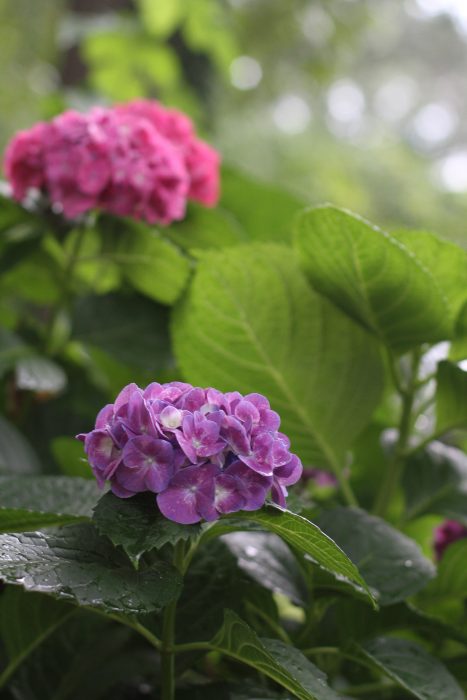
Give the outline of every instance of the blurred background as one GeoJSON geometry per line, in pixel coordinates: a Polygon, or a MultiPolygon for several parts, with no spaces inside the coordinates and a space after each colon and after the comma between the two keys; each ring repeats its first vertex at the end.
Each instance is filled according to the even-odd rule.
{"type": "Polygon", "coordinates": [[[281,183],[310,203],[329,201],[349,208],[391,228],[414,227],[429,229],[467,245],[467,123],[464,119],[467,105],[467,0],[229,0],[0,0],[0,36],[1,84],[0,141],[2,148],[14,132],[69,107],[77,108],[147,96],[184,110],[194,118],[200,131],[221,150],[224,160],[268,181],[281,183]]]}

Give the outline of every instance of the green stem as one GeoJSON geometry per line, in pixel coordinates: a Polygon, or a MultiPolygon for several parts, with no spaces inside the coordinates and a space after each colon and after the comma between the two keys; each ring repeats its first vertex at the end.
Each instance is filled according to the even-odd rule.
{"type": "Polygon", "coordinates": [[[336,476],[338,480],[341,491],[345,501],[350,506],[358,507],[359,504],[347,477],[344,472],[337,460],[332,460],[331,464],[332,470],[336,476]]]}
{"type": "Polygon", "coordinates": [[[54,354],[57,350],[54,346],[53,340],[54,336],[54,332],[59,321],[61,313],[68,309],[71,303],[72,295],[72,290],[73,274],[79,258],[79,254],[83,241],[86,226],[82,225],[76,231],[76,236],[72,248],[63,268],[60,278],[61,295],[52,310],[46,328],[44,340],[44,349],[47,354],[54,354]]]}
{"type": "MultiPolygon", "coordinates": [[[[398,433],[398,439],[394,448],[393,456],[388,465],[386,476],[383,482],[375,503],[374,512],[381,517],[385,517],[393,497],[396,492],[402,477],[405,465],[407,448],[409,443],[412,426],[412,414],[417,382],[417,374],[422,350],[417,349],[413,352],[412,359],[411,376],[408,384],[404,389],[399,382],[394,382],[401,398],[402,408],[398,433]]],[[[392,359],[390,364],[393,368],[395,376],[397,376],[392,359]]]]}
{"type": "MultiPolygon", "coordinates": [[[[177,605],[178,599],[175,599],[165,608],[163,616],[163,621],[161,647],[161,700],[174,700],[175,690],[175,625],[177,605]]],[[[183,575],[185,568],[185,541],[179,541],[174,548],[173,564],[180,572],[183,575]]]]}

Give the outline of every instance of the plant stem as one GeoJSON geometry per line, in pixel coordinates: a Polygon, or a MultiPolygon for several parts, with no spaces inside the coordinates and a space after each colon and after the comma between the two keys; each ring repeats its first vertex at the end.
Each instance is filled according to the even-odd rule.
{"type": "MultiPolygon", "coordinates": [[[[417,375],[421,354],[421,349],[415,349],[412,355],[411,375],[407,387],[402,387],[399,381],[394,381],[402,403],[402,408],[398,432],[398,438],[394,449],[393,458],[389,461],[386,477],[383,482],[375,503],[374,512],[381,517],[385,516],[392,499],[400,483],[405,465],[407,448],[409,443],[412,426],[412,415],[417,383],[417,375]]],[[[393,368],[393,376],[397,377],[394,366],[394,362],[391,356],[390,364],[393,368]]]]}
{"type": "Polygon", "coordinates": [[[338,461],[333,459],[331,463],[332,469],[338,480],[341,491],[345,501],[350,506],[358,507],[359,504],[351,486],[346,475],[340,465],[338,461]]]}
{"type": "Polygon", "coordinates": [[[79,254],[83,241],[86,226],[82,225],[76,229],[76,236],[69,255],[64,265],[60,279],[61,295],[52,309],[50,317],[46,328],[44,342],[44,349],[47,354],[54,354],[53,339],[55,329],[61,314],[65,310],[70,306],[72,294],[72,286],[74,269],[79,258],[79,254]]]}
{"type": "MultiPolygon", "coordinates": [[[[161,700],[174,700],[175,688],[175,628],[176,612],[178,599],[175,599],[164,609],[163,620],[161,652],[161,700]]],[[[179,541],[174,548],[173,564],[180,572],[183,575],[185,567],[185,541],[179,541]]]]}

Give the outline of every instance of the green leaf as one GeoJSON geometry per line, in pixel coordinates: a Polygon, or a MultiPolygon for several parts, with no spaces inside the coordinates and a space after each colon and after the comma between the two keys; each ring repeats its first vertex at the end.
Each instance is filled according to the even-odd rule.
{"type": "Polygon", "coordinates": [[[438,565],[437,576],[419,596],[417,602],[424,611],[456,626],[462,625],[465,630],[465,602],[467,598],[467,569],[465,565],[467,554],[467,539],[462,539],[449,545],[443,554],[441,561],[438,565]]]}
{"type": "Polygon", "coordinates": [[[203,538],[208,539],[237,530],[242,530],[242,523],[248,521],[259,525],[278,536],[289,545],[303,554],[307,554],[311,559],[321,567],[332,574],[355,584],[367,592],[373,602],[372,596],[365,581],[360,574],[357,568],[339,546],[316,525],[303,517],[274,506],[269,506],[260,510],[236,513],[233,519],[223,518],[206,530],[203,538]]]}
{"type": "Polygon", "coordinates": [[[455,364],[448,361],[443,361],[438,364],[437,374],[436,405],[436,429],[438,433],[445,432],[452,428],[461,427],[467,428],[467,371],[465,371],[455,364]]]}
{"type": "Polygon", "coordinates": [[[154,4],[151,0],[138,0],[141,17],[144,25],[150,33],[160,38],[166,38],[175,30],[177,25],[184,16],[184,7],[181,0],[170,0],[170,2],[166,2],[154,4]]]}
{"type": "Polygon", "coordinates": [[[83,520],[83,516],[79,516],[42,512],[37,512],[24,509],[17,509],[0,507],[0,532],[4,533],[9,532],[28,532],[43,528],[55,526],[60,526],[79,522],[83,520]]]}
{"type": "Polygon", "coordinates": [[[459,246],[432,233],[424,231],[400,230],[390,234],[403,244],[430,273],[436,281],[438,287],[447,301],[449,308],[449,319],[453,327],[462,306],[467,298],[467,252],[459,246]]]}
{"type": "Polygon", "coordinates": [[[246,232],[231,213],[218,207],[210,210],[200,206],[190,205],[185,220],[172,224],[164,233],[165,237],[173,242],[184,250],[194,253],[199,250],[214,248],[222,248],[247,242],[248,236],[246,232]]]}
{"type": "Polygon", "coordinates": [[[222,540],[236,557],[239,567],[249,575],[262,586],[274,592],[283,594],[297,605],[305,606],[307,598],[307,587],[301,571],[293,554],[281,539],[273,534],[261,532],[239,532],[223,535],[222,540]]]}
{"type": "Polygon", "coordinates": [[[2,593],[0,600],[0,636],[9,662],[0,675],[0,689],[4,685],[20,664],[27,658],[29,654],[73,614],[76,610],[68,604],[61,601],[54,600],[49,597],[34,593],[26,593],[17,587],[8,587],[2,593]]]}
{"type": "Polygon", "coordinates": [[[94,480],[60,476],[0,476],[0,507],[8,509],[20,509],[38,513],[68,515],[91,518],[93,509],[102,493],[94,480]]]}
{"type": "Polygon", "coordinates": [[[213,648],[251,667],[267,676],[292,693],[301,700],[338,700],[339,696],[327,685],[326,675],[310,662],[296,649],[276,640],[260,639],[251,628],[232,611],[226,609],[223,627],[210,643],[213,648]]]}
{"type": "Polygon", "coordinates": [[[157,508],[155,496],[148,493],[140,494],[128,499],[117,498],[113,493],[107,493],[99,501],[94,510],[93,520],[100,533],[109,537],[114,545],[121,545],[136,567],[140,558],[144,553],[154,549],[159,549],[167,544],[175,545],[178,541],[196,537],[200,534],[202,528],[198,525],[181,525],[163,517],[157,508]]]}
{"type": "Polygon", "coordinates": [[[10,423],[0,415],[0,473],[33,474],[41,471],[41,467],[37,457],[24,436],[10,423]]]}
{"type": "Polygon", "coordinates": [[[300,199],[287,191],[273,184],[260,181],[245,173],[230,167],[224,167],[222,171],[222,193],[220,205],[226,210],[230,211],[247,233],[250,240],[255,241],[271,241],[282,242],[289,241],[292,236],[292,224],[294,217],[304,204],[300,199]]]}
{"type": "Polygon", "coordinates": [[[405,493],[406,505],[405,517],[410,520],[428,513],[441,515],[447,518],[461,521],[467,526],[467,456],[462,451],[439,442],[433,442],[426,448],[415,453],[409,457],[403,480],[403,488],[405,493]]]}
{"type": "Polygon", "coordinates": [[[434,276],[415,255],[396,239],[351,213],[329,206],[303,211],[297,221],[295,241],[305,270],[315,288],[396,351],[404,351],[425,342],[434,342],[451,337],[453,332],[450,308],[434,276]]]}
{"type": "Polygon", "coordinates": [[[130,565],[125,556],[114,548],[106,538],[99,536],[92,525],[69,525],[56,532],[46,533],[5,534],[0,536],[0,577],[8,583],[21,586],[26,590],[39,592],[80,605],[95,607],[106,612],[120,612],[126,614],[139,614],[148,613],[161,608],[179,595],[182,580],[177,571],[164,562],[156,562],[149,568],[137,573],[130,565]]]}
{"type": "Polygon", "coordinates": [[[73,438],[62,436],[53,439],[50,446],[53,455],[63,474],[67,476],[84,478],[94,480],[94,476],[89,464],[86,459],[83,450],[83,446],[81,442],[73,438]]]}
{"type": "Polygon", "coordinates": [[[20,390],[31,391],[37,393],[58,394],[66,387],[67,379],[65,372],[59,365],[47,358],[36,356],[19,359],[15,368],[15,377],[16,385],[20,390]]]}
{"type": "Polygon", "coordinates": [[[306,463],[333,467],[337,472],[345,450],[368,420],[380,397],[383,373],[377,345],[364,331],[310,289],[290,249],[272,245],[252,245],[233,248],[228,251],[208,252],[203,255],[187,297],[176,311],[173,327],[175,352],[186,379],[195,384],[248,393],[254,391],[265,394],[282,417],[282,429],[292,439],[292,447],[306,463]]]}
{"type": "Polygon", "coordinates": [[[420,700],[461,700],[465,700],[465,695],[454,678],[440,661],[432,656],[420,645],[410,640],[385,637],[379,637],[364,644],[360,648],[364,655],[399,686],[420,700]]]}
{"type": "Polygon", "coordinates": [[[384,606],[401,601],[425,587],[435,575],[435,567],[422,554],[417,544],[381,519],[356,508],[336,507],[322,512],[317,519],[319,525],[343,550],[358,568],[379,603],[384,606]]]}
{"type": "Polygon", "coordinates": [[[166,308],[141,297],[111,294],[104,296],[92,296],[80,298],[75,307],[74,318],[74,339],[87,345],[101,349],[122,363],[152,373],[159,371],[169,363],[170,353],[168,330],[168,312],[166,308]]]}
{"type": "Polygon", "coordinates": [[[190,269],[190,263],[177,247],[161,236],[157,230],[141,224],[134,224],[130,227],[124,228],[116,241],[117,245],[113,258],[119,264],[124,275],[138,291],[155,300],[165,304],[173,304],[181,294],[187,282],[190,269]]]}

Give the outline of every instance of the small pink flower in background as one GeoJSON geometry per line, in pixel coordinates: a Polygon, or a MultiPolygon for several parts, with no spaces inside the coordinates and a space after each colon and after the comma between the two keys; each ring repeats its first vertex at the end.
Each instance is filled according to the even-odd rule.
{"type": "Polygon", "coordinates": [[[338,485],[338,482],[336,478],[332,473],[328,471],[315,468],[308,467],[303,469],[302,477],[302,481],[313,481],[317,486],[322,487],[334,487],[338,485]]]}
{"type": "Polygon", "coordinates": [[[39,189],[47,195],[52,205],[66,217],[72,219],[94,208],[98,208],[120,216],[126,216],[157,224],[167,225],[184,217],[188,200],[192,199],[206,206],[215,206],[219,196],[219,155],[212,147],[197,138],[191,120],[180,112],[164,107],[156,101],[139,100],[112,108],[96,108],[85,114],[70,110],[53,119],[50,123],[39,123],[27,131],[19,132],[11,141],[5,154],[5,172],[12,186],[14,198],[22,202],[31,188],[39,189]]]}
{"type": "Polygon", "coordinates": [[[447,520],[434,530],[434,547],[437,560],[440,561],[447,547],[460,539],[467,538],[467,527],[454,520],[447,520]]]}

